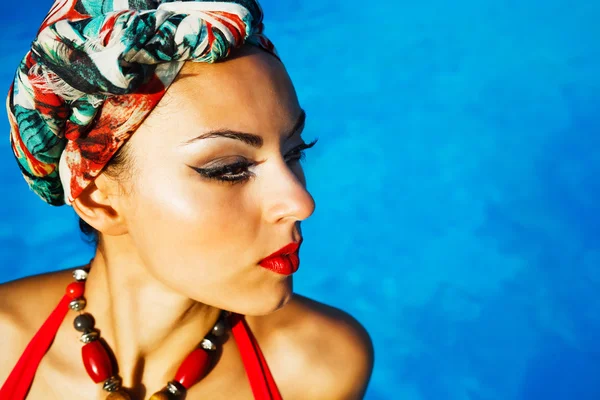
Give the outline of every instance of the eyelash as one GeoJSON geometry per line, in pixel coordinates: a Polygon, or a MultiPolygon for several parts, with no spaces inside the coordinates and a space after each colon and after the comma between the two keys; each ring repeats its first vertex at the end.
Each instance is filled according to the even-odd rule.
{"type": "MultiPolygon", "coordinates": [[[[247,169],[257,163],[246,161],[239,161],[224,166],[213,168],[199,168],[193,167],[199,174],[205,178],[231,184],[243,183],[256,176],[247,169]]],[[[310,143],[300,145],[293,149],[285,156],[288,161],[302,161],[306,158],[305,150],[313,147],[317,143],[318,139],[316,139],[310,143]]]]}

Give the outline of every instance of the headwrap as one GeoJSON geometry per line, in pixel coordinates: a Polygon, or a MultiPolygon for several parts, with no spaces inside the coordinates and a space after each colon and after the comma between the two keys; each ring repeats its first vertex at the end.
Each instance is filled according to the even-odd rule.
{"type": "Polygon", "coordinates": [[[254,44],[277,56],[274,46],[263,34],[262,11],[256,0],[205,1],[135,0],[56,0],[33,42],[30,50],[21,62],[8,95],[7,106],[11,129],[11,142],[13,151],[23,175],[32,190],[48,203],[54,205],[70,204],[100,173],[123,143],[127,140],[162,97],[186,61],[206,62],[211,63],[227,57],[232,49],[246,43],[254,44]]]}

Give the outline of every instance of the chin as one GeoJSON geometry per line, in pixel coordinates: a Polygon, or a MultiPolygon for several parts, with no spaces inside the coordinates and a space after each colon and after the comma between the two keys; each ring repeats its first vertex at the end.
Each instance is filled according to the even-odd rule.
{"type": "Polygon", "coordinates": [[[260,316],[270,314],[282,308],[292,299],[293,293],[293,281],[291,276],[284,279],[280,284],[275,287],[271,287],[265,291],[261,291],[257,296],[256,301],[246,303],[235,312],[249,316],[260,316]]]}

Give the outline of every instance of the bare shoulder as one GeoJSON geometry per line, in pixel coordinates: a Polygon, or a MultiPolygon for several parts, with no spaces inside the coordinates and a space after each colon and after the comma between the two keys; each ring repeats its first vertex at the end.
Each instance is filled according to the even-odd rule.
{"type": "Polygon", "coordinates": [[[276,380],[281,383],[280,389],[284,398],[289,399],[302,398],[336,400],[351,400],[363,398],[373,368],[374,354],[372,342],[366,329],[353,317],[341,310],[299,295],[294,295],[293,299],[282,309],[268,316],[262,317],[254,317],[249,322],[257,331],[259,341],[264,338],[266,356],[276,380]]]}
{"type": "Polygon", "coordinates": [[[69,283],[70,271],[60,271],[45,274],[32,276],[0,284],[0,339],[0,385],[4,382],[32,337],[58,303],[64,292],[64,286],[69,283]]]}

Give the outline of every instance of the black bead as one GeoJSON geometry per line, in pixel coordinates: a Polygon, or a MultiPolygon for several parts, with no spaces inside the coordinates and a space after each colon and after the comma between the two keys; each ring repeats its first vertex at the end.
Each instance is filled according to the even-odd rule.
{"type": "Polygon", "coordinates": [[[95,322],[93,318],[90,314],[84,313],[77,316],[74,321],[74,326],[77,331],[83,332],[87,332],[91,331],[94,327],[95,322]]]}

